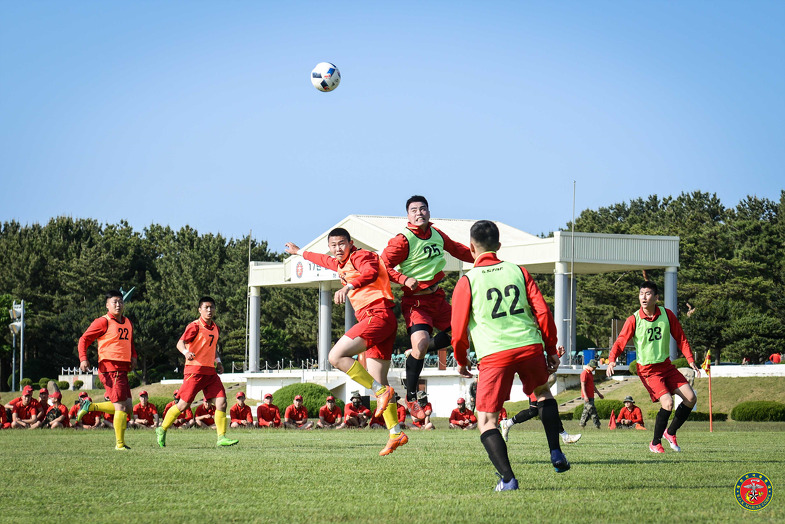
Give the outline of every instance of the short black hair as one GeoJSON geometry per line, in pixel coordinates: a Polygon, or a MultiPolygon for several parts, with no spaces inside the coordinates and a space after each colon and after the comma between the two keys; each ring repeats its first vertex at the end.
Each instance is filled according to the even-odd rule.
{"type": "Polygon", "coordinates": [[[408,209],[410,205],[411,204],[417,202],[424,203],[426,207],[430,207],[427,200],[424,196],[420,195],[412,195],[406,202],[406,208],[405,208],[408,214],[408,209]]]}
{"type": "Polygon", "coordinates": [[[640,289],[650,289],[655,295],[659,295],[659,292],[658,287],[654,282],[647,280],[640,285],[640,289]]]}
{"type": "Polygon", "coordinates": [[[474,243],[487,250],[496,250],[499,243],[499,232],[498,228],[494,222],[487,220],[480,220],[473,224],[470,231],[470,236],[474,243]]]}
{"type": "Polygon", "coordinates": [[[351,237],[349,233],[346,229],[342,228],[335,228],[328,233],[328,239],[332,237],[344,237],[348,243],[351,241],[351,237]]]}
{"type": "Polygon", "coordinates": [[[123,294],[118,290],[110,290],[105,293],[105,299],[107,300],[111,298],[118,297],[122,299],[123,298],[123,294]]]}
{"type": "Polygon", "coordinates": [[[211,303],[214,307],[216,304],[215,300],[212,297],[208,296],[204,296],[199,299],[198,306],[199,308],[204,302],[211,303]]]}

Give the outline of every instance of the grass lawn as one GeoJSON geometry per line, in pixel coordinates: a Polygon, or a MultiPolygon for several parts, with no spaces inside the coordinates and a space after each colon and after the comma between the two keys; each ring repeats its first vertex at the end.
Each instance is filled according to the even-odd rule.
{"type": "MultiPolygon", "coordinates": [[[[653,455],[647,449],[650,431],[588,430],[579,443],[563,447],[574,468],[560,475],[551,468],[540,422],[531,421],[511,429],[509,448],[513,467],[523,489],[506,493],[492,492],[497,478],[476,433],[443,429],[425,433],[410,431],[410,443],[385,458],[377,456],[387,437],[383,430],[327,431],[294,431],[230,430],[230,436],[242,439],[236,447],[216,449],[214,432],[194,429],[170,431],[167,449],[157,448],[153,431],[136,430],[126,433],[130,452],[115,452],[112,431],[0,431],[0,445],[5,453],[0,510],[0,522],[372,522],[678,522],[785,522],[785,438],[785,423],[718,423],[710,434],[707,423],[688,422],[678,435],[684,452],[653,455]],[[741,508],[735,500],[734,486],[739,477],[754,470],[771,478],[775,494],[769,506],[754,514],[741,508]]],[[[567,420],[565,429],[575,433],[578,424],[567,420]]],[[[436,426],[444,428],[447,421],[440,419],[436,426]]]]}

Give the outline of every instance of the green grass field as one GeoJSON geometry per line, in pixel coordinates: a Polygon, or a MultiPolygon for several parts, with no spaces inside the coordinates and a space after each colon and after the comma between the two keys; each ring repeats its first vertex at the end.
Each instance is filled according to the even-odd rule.
{"type": "MultiPolygon", "coordinates": [[[[215,449],[215,432],[194,429],[170,431],[167,449],[157,448],[153,431],[127,431],[131,452],[115,452],[112,431],[0,431],[0,444],[5,454],[0,511],[1,522],[345,522],[658,522],[785,522],[785,438],[785,423],[718,423],[713,434],[708,432],[708,423],[687,423],[678,434],[684,452],[655,455],[646,450],[651,431],[588,430],[580,442],[563,448],[574,468],[560,475],[551,468],[540,422],[531,421],[511,429],[509,447],[512,464],[523,490],[495,494],[496,476],[475,432],[440,429],[427,433],[410,431],[410,443],[386,458],[377,456],[387,437],[383,430],[327,431],[294,431],[230,430],[230,435],[241,439],[238,447],[215,449]],[[740,508],[732,490],[739,476],[751,471],[759,471],[773,480],[773,502],[756,514],[740,508]]],[[[576,433],[578,424],[568,420],[566,430],[576,433]]],[[[445,420],[437,420],[437,427],[446,427],[445,420]]]]}

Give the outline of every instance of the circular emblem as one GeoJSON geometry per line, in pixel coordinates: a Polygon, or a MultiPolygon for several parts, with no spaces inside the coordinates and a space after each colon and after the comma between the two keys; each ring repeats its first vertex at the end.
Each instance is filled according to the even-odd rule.
{"type": "Polygon", "coordinates": [[[296,265],[296,274],[297,278],[302,278],[304,269],[303,266],[302,262],[298,262],[296,265]]]}
{"type": "Polygon", "coordinates": [[[773,487],[769,478],[760,473],[755,472],[751,472],[742,476],[737,482],[735,486],[735,495],[738,502],[742,507],[748,510],[753,511],[761,510],[769,504],[773,495],[773,487]]]}

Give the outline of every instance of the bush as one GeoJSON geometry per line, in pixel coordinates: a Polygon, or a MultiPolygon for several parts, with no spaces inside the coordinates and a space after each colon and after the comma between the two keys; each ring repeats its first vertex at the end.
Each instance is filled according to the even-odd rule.
{"type": "Polygon", "coordinates": [[[78,380],[78,379],[74,381],[73,385],[73,389],[75,390],[79,390],[84,384],[85,383],[81,380],[78,380]]]}
{"type": "Polygon", "coordinates": [[[572,412],[561,412],[560,411],[559,416],[561,420],[573,420],[574,418],[574,413],[572,412]]]}
{"type": "Polygon", "coordinates": [[[636,375],[637,377],[637,360],[633,360],[629,365],[629,371],[632,375],[636,375]]]}
{"type": "Polygon", "coordinates": [[[44,377],[43,377],[39,379],[38,383],[38,387],[41,388],[46,388],[48,384],[51,379],[44,377]]]}
{"type": "Polygon", "coordinates": [[[738,421],[785,421],[785,404],[772,401],[748,401],[736,405],[731,412],[731,419],[738,421]]]}
{"type": "Polygon", "coordinates": [[[686,358],[682,357],[680,357],[673,361],[672,360],[673,365],[677,368],[689,367],[689,363],[688,363],[686,358]]]}
{"type": "Polygon", "coordinates": [[[28,378],[23,378],[20,382],[20,386],[23,387],[28,385],[32,385],[32,379],[28,378]]]}
{"type": "MultiPolygon", "coordinates": [[[[595,406],[600,419],[610,419],[610,414],[613,409],[617,415],[619,410],[624,407],[623,402],[618,400],[595,400],[595,406]]],[[[582,414],[584,406],[582,403],[574,409],[572,413],[572,418],[575,420],[579,420],[582,414]]]]}
{"type": "Polygon", "coordinates": [[[129,372],[128,377],[129,387],[133,389],[141,385],[141,379],[140,375],[134,372],[129,372]]]}
{"type": "MultiPolygon", "coordinates": [[[[149,403],[155,406],[157,410],[159,417],[162,422],[163,416],[164,410],[167,404],[173,400],[172,396],[168,397],[162,397],[156,396],[154,397],[148,397],[149,403]]],[[[133,403],[135,405],[140,401],[136,398],[133,403]]],[[[195,409],[192,404],[192,410],[195,409]]]]}
{"type": "Polygon", "coordinates": [[[58,387],[61,391],[65,391],[70,389],[71,385],[68,381],[58,381],[57,383],[58,387]]]}
{"type": "MultiPolygon", "coordinates": [[[[289,384],[273,393],[273,403],[279,407],[283,416],[286,408],[293,403],[294,397],[299,394],[303,396],[303,405],[307,408],[309,417],[314,418],[318,418],[319,410],[325,403],[326,397],[332,394],[326,387],[317,384],[305,383],[289,384]]],[[[344,403],[341,399],[336,399],[336,404],[343,412],[344,403]]]]}

